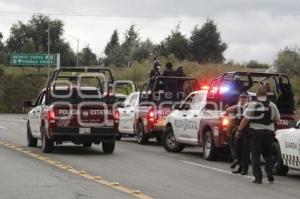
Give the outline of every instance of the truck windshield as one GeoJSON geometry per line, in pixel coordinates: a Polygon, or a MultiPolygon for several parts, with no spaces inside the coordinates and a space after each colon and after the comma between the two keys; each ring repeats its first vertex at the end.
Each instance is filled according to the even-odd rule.
{"type": "Polygon", "coordinates": [[[100,102],[101,100],[101,95],[100,91],[96,89],[92,90],[88,90],[82,89],[81,90],[75,89],[66,89],[64,90],[56,90],[51,94],[52,100],[52,102],[67,102],[73,104],[78,104],[82,102],[100,102]]]}

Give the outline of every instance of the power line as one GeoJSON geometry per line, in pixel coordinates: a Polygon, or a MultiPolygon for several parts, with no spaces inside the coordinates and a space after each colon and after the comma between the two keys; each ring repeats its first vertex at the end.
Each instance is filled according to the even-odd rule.
{"type": "Polygon", "coordinates": [[[296,17],[300,17],[300,13],[284,14],[269,14],[265,15],[259,14],[234,15],[143,15],[139,16],[131,15],[117,15],[113,16],[109,15],[89,14],[77,14],[55,13],[50,13],[32,12],[14,11],[10,11],[0,10],[1,15],[9,15],[13,14],[24,15],[31,15],[44,14],[50,16],[54,16],[75,17],[85,17],[102,18],[115,19],[113,18],[119,19],[119,18],[140,19],[151,19],[155,18],[159,19],[178,18],[189,18],[196,19],[217,18],[255,18],[259,19],[264,18],[283,18],[296,17]]]}

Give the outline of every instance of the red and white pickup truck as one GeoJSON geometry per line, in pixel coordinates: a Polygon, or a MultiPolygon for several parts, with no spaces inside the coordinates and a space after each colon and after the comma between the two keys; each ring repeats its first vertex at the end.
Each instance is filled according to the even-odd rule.
{"type": "Polygon", "coordinates": [[[238,103],[239,94],[236,91],[238,85],[240,89],[245,89],[254,101],[257,98],[254,92],[257,87],[255,84],[261,84],[268,81],[271,85],[270,98],[277,106],[281,115],[281,120],[277,126],[280,129],[295,127],[294,102],[292,88],[288,77],[282,74],[260,73],[234,72],[228,72],[212,81],[209,87],[202,91],[196,91],[190,94],[180,106],[167,117],[166,122],[166,126],[162,138],[162,143],[165,149],[170,152],[179,152],[183,150],[186,145],[202,146],[204,158],[208,160],[215,160],[219,151],[224,151],[228,143],[228,132],[232,126],[231,117],[225,116],[225,109],[230,105],[238,103]],[[248,81],[251,76],[251,83],[248,81]]]}
{"type": "Polygon", "coordinates": [[[118,82],[113,80],[110,70],[99,68],[63,68],[55,71],[48,83],[47,88],[43,89],[34,103],[30,101],[25,101],[23,106],[32,107],[28,115],[27,130],[27,142],[29,147],[36,147],[38,139],[42,139],[42,152],[49,153],[54,150],[54,143],[59,144],[70,141],[78,145],[82,145],[89,148],[93,143],[98,144],[102,143],[102,148],[104,153],[113,153],[115,146],[115,138],[117,135],[117,127],[119,115],[117,108],[117,102],[125,101],[126,95],[116,94],[113,91],[118,82]]]}
{"type": "Polygon", "coordinates": [[[181,102],[191,91],[199,89],[198,81],[196,79],[189,77],[172,77],[158,76],[152,78],[149,83],[144,84],[144,85],[140,92],[139,98],[139,102],[135,116],[134,127],[134,131],[137,136],[137,142],[140,144],[145,144],[150,137],[155,137],[159,143],[161,140],[161,135],[164,129],[165,125],[165,120],[171,112],[176,104],[181,104],[181,102]]]}

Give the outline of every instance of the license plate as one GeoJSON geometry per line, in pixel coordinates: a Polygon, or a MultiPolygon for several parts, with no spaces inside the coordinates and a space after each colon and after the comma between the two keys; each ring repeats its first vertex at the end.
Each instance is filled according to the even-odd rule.
{"type": "Polygon", "coordinates": [[[107,126],[113,126],[114,125],[114,121],[112,120],[107,120],[106,123],[107,126]]]}
{"type": "Polygon", "coordinates": [[[91,129],[89,128],[79,128],[79,134],[91,134],[91,129]]]}

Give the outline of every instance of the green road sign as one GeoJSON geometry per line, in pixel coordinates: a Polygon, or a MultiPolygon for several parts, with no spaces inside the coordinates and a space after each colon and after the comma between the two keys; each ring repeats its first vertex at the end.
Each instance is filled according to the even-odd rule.
{"type": "Polygon", "coordinates": [[[48,57],[48,54],[34,53],[12,53],[10,56],[10,63],[11,65],[28,66],[47,66],[49,61],[49,66],[56,65],[57,58],[56,60],[56,54],[50,54],[48,57]]]}

